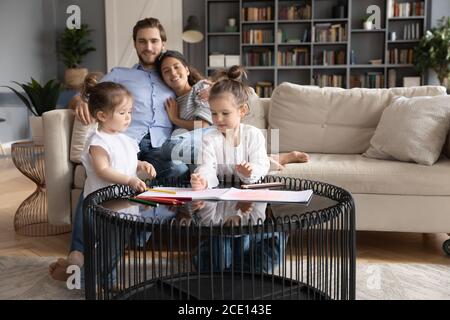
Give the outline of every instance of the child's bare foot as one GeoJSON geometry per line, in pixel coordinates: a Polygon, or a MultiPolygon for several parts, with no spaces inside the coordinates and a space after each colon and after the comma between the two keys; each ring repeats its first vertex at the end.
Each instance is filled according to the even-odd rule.
{"type": "Polygon", "coordinates": [[[66,272],[68,267],[71,265],[77,265],[80,267],[82,267],[84,263],[84,256],[82,252],[76,251],[72,251],[67,258],[68,259],[60,258],[54,262],[49,265],[49,272],[54,280],[62,281],[66,281],[70,275],[66,272]]]}
{"type": "Polygon", "coordinates": [[[292,152],[280,154],[279,159],[279,163],[284,166],[285,164],[292,163],[304,163],[309,161],[309,155],[306,153],[298,151],[292,151],[292,152]]]}

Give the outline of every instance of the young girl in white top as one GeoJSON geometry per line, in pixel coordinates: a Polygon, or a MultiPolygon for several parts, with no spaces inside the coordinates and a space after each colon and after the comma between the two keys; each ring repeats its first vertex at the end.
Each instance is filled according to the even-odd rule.
{"type": "Polygon", "coordinates": [[[218,176],[226,176],[237,175],[243,183],[254,183],[267,174],[270,167],[270,162],[266,150],[266,141],[261,131],[255,127],[240,123],[248,110],[249,87],[239,80],[245,72],[241,66],[235,66],[226,71],[226,77],[214,84],[210,91],[209,102],[214,126],[214,130],[205,135],[203,139],[201,163],[191,176],[191,185],[194,190],[199,190],[216,187],[219,183],[218,176]]]}
{"type": "MultiPolygon", "coordinates": [[[[129,126],[131,120],[132,106],[133,99],[129,91],[123,86],[117,83],[107,82],[98,83],[102,75],[98,73],[91,73],[86,78],[83,90],[83,97],[88,103],[90,113],[98,121],[98,128],[89,135],[82,154],[82,162],[86,170],[87,178],[85,182],[83,197],[85,198],[91,193],[101,188],[114,184],[129,185],[134,191],[143,192],[147,185],[137,177],[137,171],[143,171],[151,178],[157,176],[154,167],[147,162],[137,161],[138,146],[136,141],[123,134],[129,126]]],[[[84,263],[84,250],[82,212],[77,212],[73,228],[70,252],[66,259],[60,258],[49,265],[49,272],[55,280],[65,281],[69,275],[66,271],[70,265],[76,265],[82,267],[84,263]]],[[[81,196],[76,210],[82,209],[82,199],[81,196]]]]}
{"type": "Polygon", "coordinates": [[[139,148],[136,142],[124,134],[131,122],[132,105],[133,101],[131,94],[124,86],[111,82],[103,82],[86,87],[86,91],[90,113],[98,121],[98,129],[91,134],[88,139],[81,157],[87,176],[84,189],[84,197],[101,188],[114,184],[128,185],[134,190],[140,192],[145,191],[146,186],[144,182],[137,177],[137,170],[147,173],[150,178],[154,178],[156,174],[154,167],[146,161],[138,161],[137,156],[139,148]]]}

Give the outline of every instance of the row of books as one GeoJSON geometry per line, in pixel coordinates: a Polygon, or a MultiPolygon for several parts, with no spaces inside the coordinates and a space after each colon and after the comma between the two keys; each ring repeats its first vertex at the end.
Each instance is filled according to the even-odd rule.
{"type": "Polygon", "coordinates": [[[319,24],[315,24],[313,27],[314,40],[317,42],[340,42],[347,41],[347,24],[342,24],[321,23],[319,24]]]}
{"type": "Polygon", "coordinates": [[[309,65],[310,63],[310,56],[309,49],[307,48],[296,48],[294,49],[289,51],[285,51],[285,52],[280,51],[279,50],[277,59],[278,65],[285,66],[296,66],[309,65]]]}
{"type": "Polygon", "coordinates": [[[389,61],[390,64],[412,64],[413,62],[413,50],[412,48],[408,49],[402,49],[394,48],[396,49],[391,49],[388,51],[389,61]]]}
{"type": "Polygon", "coordinates": [[[273,41],[273,34],[272,30],[248,30],[250,31],[245,31],[242,36],[243,36],[243,43],[250,44],[257,44],[272,43],[273,41]]]}
{"type": "Polygon", "coordinates": [[[307,4],[304,4],[300,5],[295,5],[284,7],[280,6],[279,11],[279,19],[282,20],[296,20],[307,19],[311,19],[311,5],[307,4]]]}
{"type": "Polygon", "coordinates": [[[388,18],[397,17],[423,16],[425,11],[424,5],[424,1],[416,1],[399,3],[399,1],[395,0],[388,0],[388,18]]]}
{"type": "Polygon", "coordinates": [[[318,74],[317,74],[313,76],[314,84],[315,85],[322,87],[343,87],[345,86],[344,81],[345,77],[342,75],[319,74],[318,74]]]}
{"type": "Polygon", "coordinates": [[[303,34],[299,37],[295,37],[295,38],[288,37],[287,33],[281,28],[280,28],[277,33],[277,43],[293,43],[306,42],[310,42],[311,40],[310,33],[308,29],[303,30],[303,34]]]}
{"type": "Polygon", "coordinates": [[[268,21],[273,20],[273,12],[274,12],[273,8],[269,6],[270,7],[252,7],[242,8],[242,16],[244,17],[244,21],[268,21]]]}
{"type": "Polygon", "coordinates": [[[328,50],[322,50],[324,51],[317,53],[319,54],[314,57],[314,64],[317,65],[321,65],[325,66],[332,65],[341,65],[346,64],[346,52],[342,50],[338,51],[328,50]]]}
{"type": "Polygon", "coordinates": [[[353,75],[350,76],[350,88],[360,87],[361,88],[384,88],[384,74],[381,72],[366,72],[365,74],[361,74],[353,75]]]}
{"type": "Polygon", "coordinates": [[[418,23],[414,23],[416,24],[406,24],[404,25],[403,34],[403,40],[419,40],[421,37],[420,24],[418,23]]]}
{"type": "Polygon", "coordinates": [[[269,66],[273,65],[273,54],[271,50],[267,50],[263,49],[263,50],[254,51],[250,52],[247,52],[243,54],[243,64],[246,66],[269,66]]]}
{"type": "Polygon", "coordinates": [[[272,96],[273,90],[273,84],[270,82],[257,82],[255,86],[255,91],[258,96],[262,98],[269,98],[272,96]]]}

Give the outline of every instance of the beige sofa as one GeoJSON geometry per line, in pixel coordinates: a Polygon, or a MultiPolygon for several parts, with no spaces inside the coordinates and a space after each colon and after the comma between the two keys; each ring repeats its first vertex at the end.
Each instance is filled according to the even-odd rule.
{"type": "MultiPolygon", "coordinates": [[[[251,113],[246,121],[262,128],[279,129],[279,148],[281,152],[300,150],[310,153],[311,161],[305,164],[288,164],[285,169],[271,174],[323,181],[343,187],[353,194],[356,205],[356,225],[358,230],[440,233],[450,233],[450,161],[446,156],[450,156],[450,143],[446,144],[442,156],[436,164],[427,166],[404,162],[369,159],[361,155],[368,147],[382,113],[394,96],[433,96],[446,94],[444,88],[432,86],[409,88],[379,89],[353,89],[321,88],[284,83],[275,90],[271,99],[258,99],[251,102],[251,113]]],[[[46,179],[48,194],[49,219],[52,224],[70,224],[77,200],[83,186],[85,175],[83,167],[76,163],[85,133],[78,132],[72,139],[74,118],[70,110],[56,110],[44,114],[46,179]]],[[[271,148],[276,147],[277,134],[272,134],[268,140],[272,140],[271,148]]]]}

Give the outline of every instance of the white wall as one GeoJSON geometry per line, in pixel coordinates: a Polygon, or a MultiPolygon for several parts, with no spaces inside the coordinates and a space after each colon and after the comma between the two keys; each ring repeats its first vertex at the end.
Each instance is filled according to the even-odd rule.
{"type": "MultiPolygon", "coordinates": [[[[0,58],[0,84],[8,83],[11,79],[21,82],[26,81],[33,77],[37,80],[44,81],[56,76],[56,66],[54,62],[56,58],[55,47],[55,28],[54,5],[53,0],[0,0],[0,39],[1,43],[0,58]]],[[[5,89],[0,89],[0,92],[5,92],[5,89]]]]}
{"type": "MultiPolygon", "coordinates": [[[[0,41],[1,45],[0,56],[0,85],[13,85],[10,81],[27,82],[32,77],[41,82],[46,81],[56,77],[55,29],[54,0],[0,0],[0,41]]],[[[0,123],[0,143],[4,143],[28,138],[29,134],[28,121],[28,111],[21,101],[8,89],[0,88],[0,117],[7,120],[0,123]]]]}

